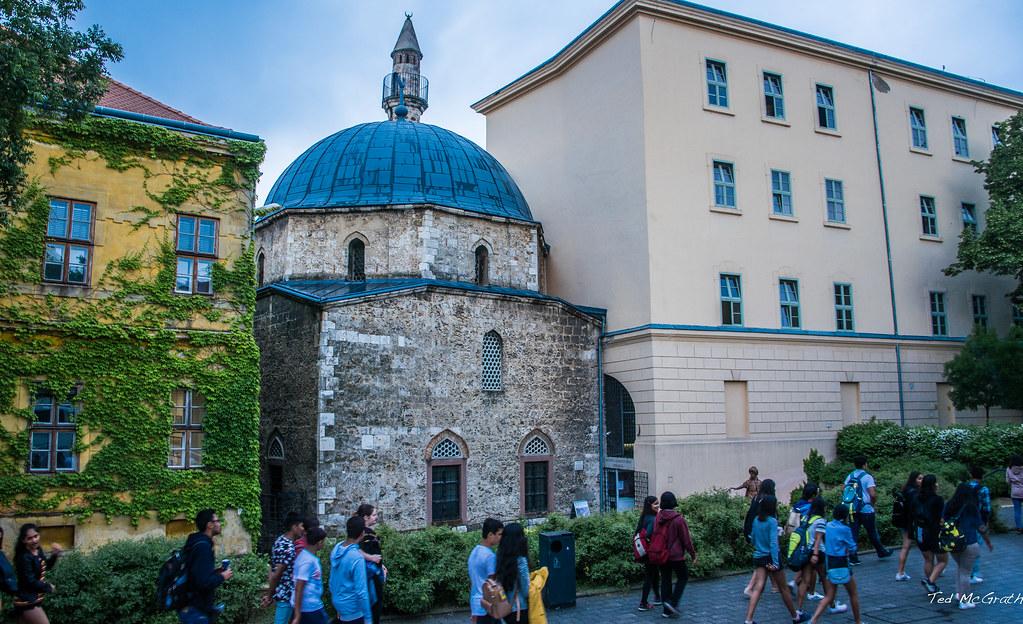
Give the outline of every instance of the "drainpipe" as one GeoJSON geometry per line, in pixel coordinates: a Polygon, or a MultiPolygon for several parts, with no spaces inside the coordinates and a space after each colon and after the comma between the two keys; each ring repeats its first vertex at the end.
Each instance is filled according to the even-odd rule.
{"type": "Polygon", "coordinates": [[[868,81],[870,92],[875,148],[879,182],[884,230],[887,263],[895,345],[900,421],[900,425],[905,426],[905,402],[903,384],[903,375],[901,357],[901,346],[899,342],[899,330],[894,282],[889,223],[888,219],[885,183],[880,145],[874,80],[875,76],[872,70],[868,70],[868,81]]]}
{"type": "Polygon", "coordinates": [[[605,434],[603,364],[603,344],[606,328],[606,317],[600,317],[600,332],[597,339],[598,385],[598,458],[598,480],[599,486],[598,501],[600,512],[605,510],[606,483],[605,470],[605,434]]]}

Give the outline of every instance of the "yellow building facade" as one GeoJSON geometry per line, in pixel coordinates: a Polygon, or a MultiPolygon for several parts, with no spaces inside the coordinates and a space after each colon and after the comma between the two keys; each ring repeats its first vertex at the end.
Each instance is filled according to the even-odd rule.
{"type": "Polygon", "coordinates": [[[258,352],[251,334],[255,266],[251,244],[252,205],[264,144],[255,136],[208,126],[113,82],[131,97],[118,108],[102,106],[81,122],[35,119],[29,131],[35,157],[27,171],[30,182],[0,237],[0,521],[10,551],[20,523],[40,524],[43,540],[83,549],[121,538],[188,534],[196,511],[210,506],[225,514],[224,547],[240,553],[250,549],[249,533],[259,527],[258,440],[258,352]]]}

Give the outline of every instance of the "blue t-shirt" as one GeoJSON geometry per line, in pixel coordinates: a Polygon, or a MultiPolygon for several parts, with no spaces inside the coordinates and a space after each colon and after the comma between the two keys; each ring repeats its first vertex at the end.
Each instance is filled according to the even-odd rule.
{"type": "Polygon", "coordinates": [[[758,518],[754,519],[752,533],[752,538],[754,550],[754,558],[760,558],[769,557],[775,566],[779,566],[778,524],[777,519],[772,516],[768,516],[763,522],[758,518]]]}
{"type": "MultiPolygon", "coordinates": [[[[323,590],[322,571],[319,558],[305,548],[295,559],[293,571],[293,581],[305,581],[302,597],[301,612],[313,612],[323,608],[322,595],[323,590]]],[[[295,595],[293,591],[291,601],[293,608],[295,604],[295,595]]]]}
{"type": "Polygon", "coordinates": [[[486,615],[486,610],[481,604],[483,584],[487,578],[496,572],[496,554],[489,548],[479,544],[471,551],[468,561],[468,572],[471,584],[470,595],[470,604],[471,614],[475,616],[486,615]]]}
{"type": "Polygon", "coordinates": [[[825,542],[824,547],[826,555],[831,556],[848,556],[857,551],[857,545],[850,527],[844,523],[838,520],[832,520],[826,524],[825,531],[825,542]]]}

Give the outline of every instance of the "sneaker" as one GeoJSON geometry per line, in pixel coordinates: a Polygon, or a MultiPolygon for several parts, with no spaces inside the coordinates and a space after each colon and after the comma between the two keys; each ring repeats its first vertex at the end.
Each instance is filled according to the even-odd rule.
{"type": "Polygon", "coordinates": [[[971,609],[977,606],[974,602],[966,601],[961,601],[958,608],[961,610],[971,609]]]}
{"type": "Polygon", "coordinates": [[[796,617],[792,618],[793,624],[800,624],[809,620],[810,619],[810,615],[802,611],[796,610],[796,617]]]}
{"type": "Polygon", "coordinates": [[[680,613],[677,607],[668,601],[664,601],[663,605],[665,609],[665,613],[669,613],[673,616],[677,617],[680,613]]]}
{"type": "Polygon", "coordinates": [[[681,616],[676,612],[677,613],[663,613],[662,612],[661,617],[667,619],[677,619],[681,616]]]}
{"type": "Polygon", "coordinates": [[[907,581],[911,579],[911,576],[905,573],[897,573],[895,577],[896,582],[897,581],[907,581]]]}
{"type": "Polygon", "coordinates": [[[806,593],[806,600],[813,601],[819,601],[823,599],[824,595],[814,592],[816,593],[806,593]]]}
{"type": "Polygon", "coordinates": [[[828,613],[833,615],[834,614],[838,614],[845,613],[848,609],[848,605],[836,601],[834,606],[828,608],[828,613]]]}
{"type": "Polygon", "coordinates": [[[974,574],[975,575],[971,575],[969,582],[971,584],[977,584],[981,583],[985,580],[984,579],[978,575],[974,574]]]}
{"type": "Polygon", "coordinates": [[[938,592],[938,588],[936,584],[931,582],[925,578],[921,583],[926,589],[928,593],[933,594],[938,592]]]}
{"type": "Polygon", "coordinates": [[[884,559],[892,556],[894,551],[890,550],[886,549],[886,550],[877,554],[878,559],[884,559]]]}
{"type": "Polygon", "coordinates": [[[637,610],[642,612],[651,610],[652,608],[651,604],[645,602],[641,602],[638,607],[637,610]]]}
{"type": "Polygon", "coordinates": [[[861,565],[861,563],[859,559],[852,559],[850,558],[847,563],[851,566],[856,566],[861,565]]]}
{"type": "Polygon", "coordinates": [[[661,600],[659,598],[655,598],[654,600],[649,603],[650,604],[654,606],[660,606],[663,604],[661,600]]]}

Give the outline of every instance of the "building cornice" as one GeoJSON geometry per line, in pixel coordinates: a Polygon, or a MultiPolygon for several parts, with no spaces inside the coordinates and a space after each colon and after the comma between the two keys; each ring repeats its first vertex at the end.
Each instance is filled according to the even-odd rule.
{"type": "Polygon", "coordinates": [[[886,55],[762,21],[680,0],[621,0],[555,55],[521,77],[473,104],[472,109],[483,114],[493,111],[564,73],[597,46],[635,18],[641,15],[675,22],[800,53],[863,70],[873,70],[888,76],[1014,108],[1023,108],[1023,93],[910,62],[886,55]]]}
{"type": "MultiPolygon", "coordinates": [[[[357,206],[311,207],[276,207],[259,217],[255,222],[254,226],[255,230],[261,229],[279,218],[291,216],[320,216],[328,214],[359,214],[383,212],[395,212],[411,210],[425,211],[430,210],[463,217],[499,223],[504,223],[534,227],[542,231],[541,222],[465,210],[436,204],[401,204],[357,206]]],[[[273,207],[263,206],[260,210],[273,207]]]]}
{"type": "Polygon", "coordinates": [[[890,347],[896,344],[918,347],[959,348],[965,341],[965,337],[941,337],[900,334],[824,331],[770,328],[668,324],[648,324],[640,326],[605,332],[605,339],[608,345],[618,345],[646,341],[654,338],[680,340],[749,342],[750,340],[795,343],[807,343],[852,346],[864,346],[868,345],[890,347]]]}

